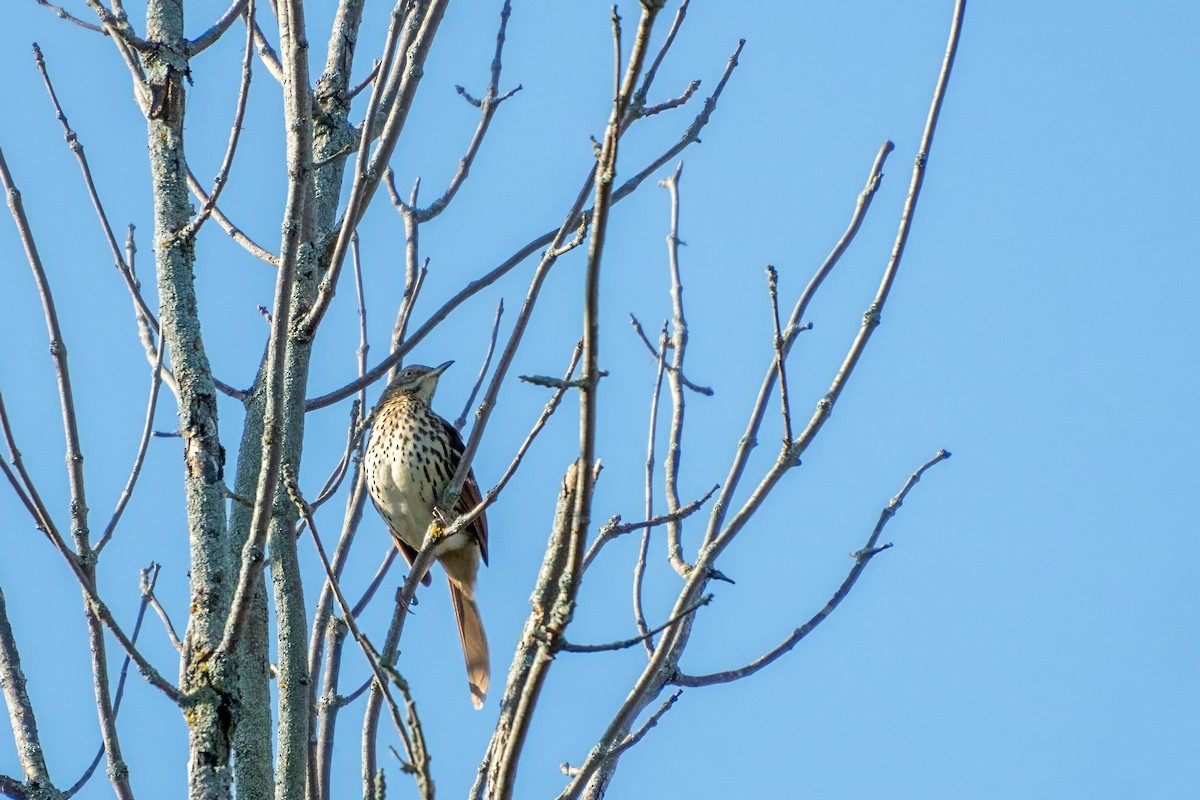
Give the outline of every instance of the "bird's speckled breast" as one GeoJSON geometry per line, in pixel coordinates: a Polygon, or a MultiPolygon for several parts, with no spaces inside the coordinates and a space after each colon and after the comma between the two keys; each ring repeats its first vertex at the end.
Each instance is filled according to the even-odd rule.
{"type": "Polygon", "coordinates": [[[441,423],[423,401],[407,395],[398,395],[378,410],[367,449],[366,478],[369,492],[376,507],[388,523],[393,533],[413,548],[419,550],[431,518],[434,500],[444,489],[450,478],[446,465],[452,462],[445,438],[435,433],[441,430],[441,423]]]}

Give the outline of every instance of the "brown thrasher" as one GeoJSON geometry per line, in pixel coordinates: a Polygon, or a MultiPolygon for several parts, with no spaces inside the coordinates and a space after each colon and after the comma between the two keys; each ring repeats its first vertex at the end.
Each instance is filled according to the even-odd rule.
{"type": "MultiPolygon", "coordinates": [[[[450,360],[436,367],[409,365],[400,370],[382,394],[365,454],[366,483],[374,505],[386,522],[396,545],[411,566],[418,553],[443,492],[460,463],[465,444],[456,429],[429,407],[440,375],[454,362],[450,360]]],[[[476,709],[481,708],[489,686],[490,670],[486,637],[474,595],[479,562],[487,563],[487,522],[482,513],[471,524],[451,537],[449,547],[438,558],[446,573],[465,659],[472,702],[476,709]]],[[[481,501],[480,491],[472,470],[468,475],[454,509],[456,515],[469,511],[481,501]]],[[[427,574],[422,582],[431,582],[427,574]]]]}

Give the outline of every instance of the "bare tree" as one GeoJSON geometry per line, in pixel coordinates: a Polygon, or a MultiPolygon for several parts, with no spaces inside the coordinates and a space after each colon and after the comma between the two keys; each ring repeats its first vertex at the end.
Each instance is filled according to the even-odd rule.
{"type": "Polygon", "coordinates": [[[82,589],[102,747],[91,769],[76,781],[49,774],[4,595],[0,592],[0,676],[23,775],[0,775],[0,795],[17,798],[70,798],[88,782],[102,757],[115,795],[134,797],[123,741],[140,734],[117,722],[126,669],[113,689],[108,650],[115,647],[180,714],[189,736],[187,783],[191,798],[328,798],[347,794],[332,778],[338,717],[365,694],[361,749],[362,796],[385,796],[380,724],[393,728],[401,767],[423,798],[434,796],[433,770],[414,695],[397,666],[400,641],[417,589],[444,542],[496,502],[564,397],[579,396],[579,445],[564,476],[527,621],[503,683],[499,719],[476,773],[472,797],[512,798],[527,737],[546,679],[559,654],[637,648],[647,659],[590,751],[566,772],[560,798],[603,797],[624,752],[642,740],[686,689],[745,679],[786,653],[835,610],[883,545],[881,531],[925,471],[950,455],[942,449],[917,468],[883,510],[829,603],[753,662],[709,675],[687,674],[680,666],[697,615],[710,599],[709,582],[725,579],[717,562],[820,433],[878,324],[904,255],[959,37],[965,0],[956,3],[948,44],[890,256],[856,335],[811,416],[794,417],[787,355],[807,325],[808,306],[853,240],[879,187],[892,142],[881,145],[842,236],[783,318],[777,271],[767,267],[774,358],[742,429],[703,433],[739,443],[728,472],[703,496],[686,497],[679,476],[688,396],[713,393],[690,378],[680,231],[684,200],[680,154],[696,141],[730,84],[744,43],[737,42],[710,93],[695,80],[676,96],[662,95],[654,80],[687,16],[687,0],[669,14],[660,0],[642,0],[636,23],[611,14],[615,64],[609,120],[560,223],[469,278],[418,325],[413,314],[428,273],[418,233],[460,195],[499,108],[521,88],[507,83],[502,68],[511,3],[503,2],[488,83],[478,98],[460,87],[460,95],[479,111],[478,123],[449,186],[431,204],[420,205],[419,184],[402,194],[389,166],[407,129],[429,55],[437,48],[446,0],[397,0],[383,44],[367,67],[359,51],[364,1],[339,0],[320,75],[311,74],[304,0],[236,0],[208,29],[188,37],[181,0],[148,0],[144,26],[131,23],[120,0],[87,0],[94,22],[38,0],[67,20],[108,37],[132,77],[133,99],[145,117],[153,191],[153,259],[157,301],[144,295],[136,270],[133,226],[122,245],[101,200],[82,147],[55,95],[50,68],[35,47],[37,67],[76,158],[120,277],[128,289],[151,377],[145,423],[126,487],[100,534],[89,508],[79,424],[91,411],[77,405],[51,285],[17,186],[24,176],[0,157],[0,177],[45,311],[67,445],[68,508],[49,505],[21,459],[16,432],[0,399],[0,422],[9,458],[0,468],[36,527],[67,564],[82,589]],[[367,498],[360,458],[371,417],[368,392],[460,307],[527,263],[535,263],[514,322],[502,333],[500,304],[479,378],[456,424],[461,429],[481,392],[461,463],[441,501],[453,508],[522,348],[548,275],[575,249],[586,252],[580,339],[561,377],[521,376],[550,395],[503,475],[472,510],[454,519],[434,520],[381,632],[359,624],[395,559],[392,551],[355,600],[340,583],[367,498]],[[604,443],[597,419],[605,395],[600,344],[602,268],[614,207],[669,166],[666,265],[672,286],[670,318],[656,333],[631,320],[653,361],[641,521],[601,520],[593,499],[604,443]],[[176,403],[184,460],[183,495],[190,546],[190,604],[181,636],[155,593],[158,565],[142,570],[140,613],[132,630],[114,615],[97,588],[103,554],[139,481],[164,384],[176,403]],[[276,274],[269,336],[252,386],[240,389],[214,375],[196,290],[197,238],[214,223],[276,274]],[[287,181],[277,249],[253,240],[223,211],[224,190],[235,165],[251,86],[264,72],[282,88],[287,181]],[[205,51],[225,37],[242,36],[243,59],[231,134],[216,179],[204,185],[189,168],[186,117],[190,80],[205,70],[205,51]],[[369,363],[363,270],[356,231],[383,186],[404,232],[404,287],[386,357],[369,363]],[[580,645],[567,637],[584,577],[606,545],[630,533],[641,537],[632,575],[635,637],[602,645],[580,645]],[[356,379],[317,396],[310,388],[316,342],[339,289],[350,297],[352,282],[361,320],[356,379]],[[339,403],[350,405],[344,447],[320,489],[306,494],[301,477],[306,413],[339,403]],[[661,529],[676,582],[674,605],[666,619],[650,620],[642,601],[654,529],[661,529]],[[630,164],[620,145],[631,128],[660,113],[677,119],[677,139],[646,164],[630,164]],[[180,658],[177,680],[160,673],[137,646],[146,610],[158,614],[180,658]],[[774,461],[759,475],[748,466],[765,421],[778,412],[784,434],[774,461]],[[245,407],[231,478],[226,475],[229,436],[218,423],[218,397],[225,395],[245,407]],[[356,691],[341,684],[342,666],[365,663],[371,677],[356,691]],[[685,548],[683,528],[699,524],[703,507],[709,516],[697,544],[685,548]],[[305,575],[299,549],[314,546],[321,571],[305,575]],[[344,487],[346,503],[338,520],[322,509],[344,487]],[[304,583],[322,588],[306,603],[304,583]]]}

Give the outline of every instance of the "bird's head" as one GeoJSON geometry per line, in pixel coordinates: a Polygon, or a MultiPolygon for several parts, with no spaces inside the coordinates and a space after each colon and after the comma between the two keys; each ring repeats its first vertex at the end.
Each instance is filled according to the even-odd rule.
{"type": "Polygon", "coordinates": [[[403,367],[389,385],[385,392],[395,394],[409,394],[429,404],[435,391],[439,377],[444,371],[455,362],[447,361],[435,367],[414,364],[403,367]]]}

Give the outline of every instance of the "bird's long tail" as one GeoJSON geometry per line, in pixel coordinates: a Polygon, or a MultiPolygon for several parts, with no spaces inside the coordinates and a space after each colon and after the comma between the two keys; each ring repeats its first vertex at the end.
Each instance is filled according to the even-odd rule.
{"type": "Polygon", "coordinates": [[[467,672],[473,706],[478,710],[482,707],[490,682],[490,667],[488,646],[479,610],[470,587],[451,578],[449,584],[451,598],[458,626],[467,672]]]}

